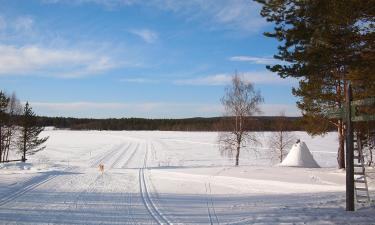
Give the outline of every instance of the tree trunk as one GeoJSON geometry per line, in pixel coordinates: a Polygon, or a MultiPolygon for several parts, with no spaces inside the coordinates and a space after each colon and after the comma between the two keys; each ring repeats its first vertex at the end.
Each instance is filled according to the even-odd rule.
{"type": "Polygon", "coordinates": [[[27,131],[26,129],[24,130],[25,134],[24,132],[23,143],[23,153],[22,162],[25,162],[26,160],[26,152],[27,148],[26,150],[27,135],[27,131]]]}
{"type": "Polygon", "coordinates": [[[240,150],[240,146],[237,146],[236,157],[236,161],[235,166],[238,166],[239,164],[239,160],[240,150]]]}
{"type": "Polygon", "coordinates": [[[338,168],[340,169],[345,168],[345,150],[344,146],[345,140],[345,134],[343,122],[342,120],[339,120],[338,133],[339,144],[338,151],[337,160],[338,164],[338,168]]]}
{"type": "Polygon", "coordinates": [[[279,139],[280,143],[280,164],[283,160],[283,131],[280,131],[280,141],[279,139]]]}
{"type": "Polygon", "coordinates": [[[3,144],[2,131],[2,127],[0,124],[0,162],[2,162],[2,160],[3,148],[2,150],[3,144]]]}

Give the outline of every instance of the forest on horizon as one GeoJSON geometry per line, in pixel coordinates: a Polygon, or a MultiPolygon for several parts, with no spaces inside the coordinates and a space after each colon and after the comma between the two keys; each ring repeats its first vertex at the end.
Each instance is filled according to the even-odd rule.
{"type": "MultiPolygon", "coordinates": [[[[173,131],[224,131],[225,129],[218,125],[222,121],[223,117],[213,117],[205,118],[201,117],[178,119],[157,119],[135,118],[113,118],[103,119],[83,118],[61,117],[49,117],[42,116],[38,117],[39,126],[51,126],[60,129],[85,130],[150,130],[173,131]]],[[[291,131],[304,131],[303,124],[300,117],[261,116],[254,116],[246,126],[248,130],[255,131],[276,131],[274,124],[281,119],[285,119],[287,121],[286,130],[291,131]]],[[[334,127],[332,127],[332,131],[335,131],[334,127]]]]}

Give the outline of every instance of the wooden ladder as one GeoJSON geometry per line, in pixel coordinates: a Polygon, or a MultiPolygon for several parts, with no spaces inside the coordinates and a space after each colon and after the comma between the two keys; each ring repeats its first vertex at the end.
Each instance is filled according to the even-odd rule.
{"type": "Polygon", "coordinates": [[[360,138],[356,135],[355,134],[354,143],[354,179],[355,195],[357,203],[365,204],[369,204],[370,202],[370,198],[368,190],[368,186],[367,181],[363,154],[362,149],[362,144],[360,138]]]}

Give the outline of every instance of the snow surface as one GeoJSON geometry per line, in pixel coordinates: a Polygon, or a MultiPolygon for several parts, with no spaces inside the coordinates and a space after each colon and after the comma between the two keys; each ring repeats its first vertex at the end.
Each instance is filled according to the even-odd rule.
{"type": "MultiPolygon", "coordinates": [[[[45,150],[33,156],[25,163],[8,163],[0,166],[0,224],[195,224],[374,224],[375,218],[374,207],[361,205],[356,212],[345,212],[345,172],[336,168],[337,139],[335,132],[322,137],[311,138],[304,132],[294,133],[308,145],[312,154],[322,168],[279,167],[270,154],[272,150],[259,146],[256,151],[241,151],[240,167],[233,167],[234,161],[221,156],[216,143],[218,133],[210,132],[198,132],[120,131],[74,131],[49,129],[42,134],[50,136],[45,150]],[[105,170],[102,175],[98,168],[99,164],[104,164],[105,170]]],[[[264,147],[272,133],[260,133],[264,147]]],[[[374,179],[369,179],[371,194],[374,198],[374,179]]]]}
{"type": "Polygon", "coordinates": [[[300,142],[294,144],[286,157],[282,162],[280,165],[281,166],[301,167],[312,168],[316,168],[320,167],[314,158],[307,146],[305,142],[301,141],[298,141],[300,142]]]}

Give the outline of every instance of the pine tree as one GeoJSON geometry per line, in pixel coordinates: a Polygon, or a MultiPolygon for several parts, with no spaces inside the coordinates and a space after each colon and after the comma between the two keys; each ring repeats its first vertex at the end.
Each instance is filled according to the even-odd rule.
{"type": "Polygon", "coordinates": [[[20,126],[21,126],[20,136],[18,144],[20,150],[23,155],[22,157],[22,161],[25,162],[26,160],[26,155],[30,155],[34,154],[39,151],[43,150],[46,146],[42,146],[48,139],[48,137],[40,138],[39,139],[39,135],[44,129],[44,128],[37,125],[37,120],[34,112],[33,112],[31,107],[30,107],[28,102],[27,102],[24,108],[24,110],[23,114],[21,118],[21,122],[20,126]]]}
{"type": "Polygon", "coordinates": [[[345,90],[349,81],[357,81],[352,82],[355,90],[361,89],[369,93],[374,86],[373,62],[374,48],[374,18],[373,1],[365,0],[350,0],[344,1],[330,0],[318,1],[308,0],[304,1],[296,0],[255,0],[263,5],[261,15],[275,24],[273,32],[266,32],[265,36],[277,39],[280,43],[277,54],[275,58],[287,63],[266,67],[281,77],[293,77],[299,79],[299,87],[292,90],[293,94],[299,98],[297,105],[302,111],[303,117],[307,131],[311,134],[324,134],[333,123],[337,128],[339,140],[338,159],[339,168],[345,168],[344,152],[345,132],[342,119],[334,120],[329,119],[324,115],[328,109],[342,107],[345,100],[345,90]]]}

